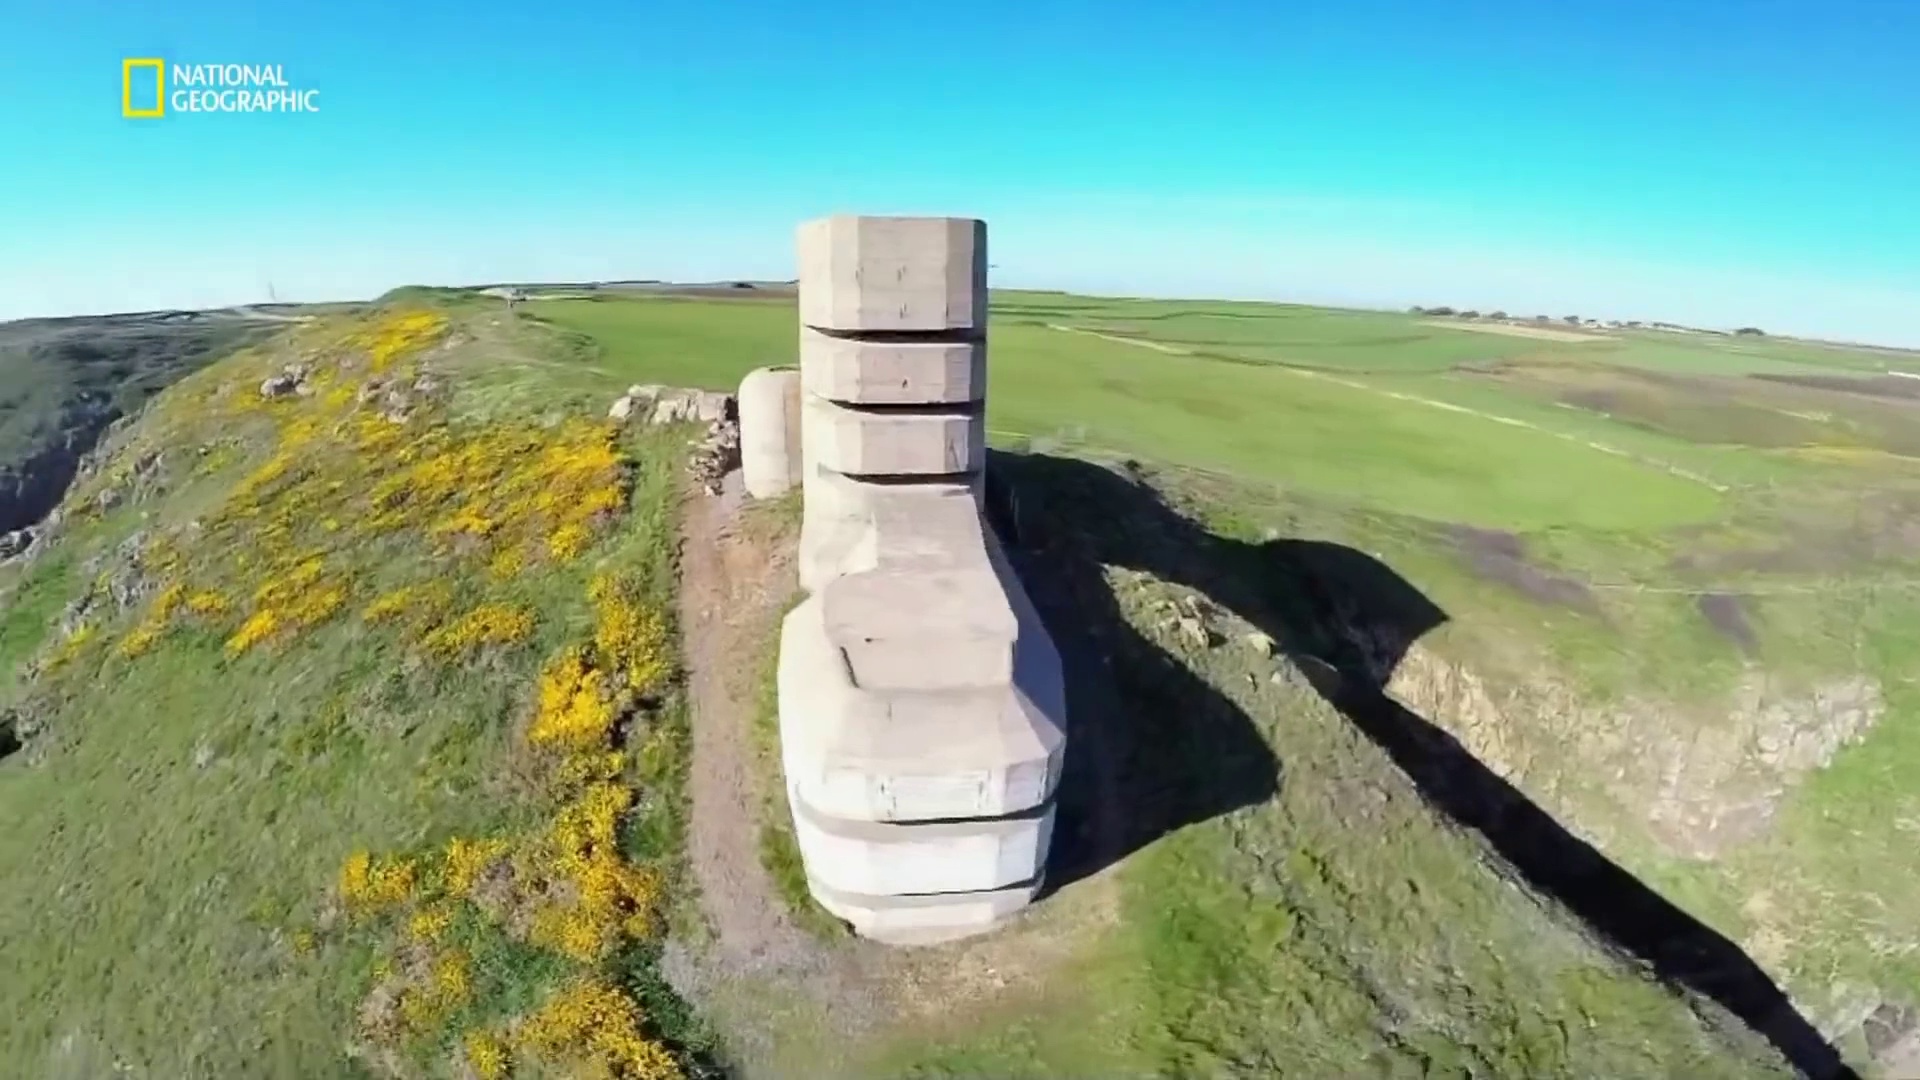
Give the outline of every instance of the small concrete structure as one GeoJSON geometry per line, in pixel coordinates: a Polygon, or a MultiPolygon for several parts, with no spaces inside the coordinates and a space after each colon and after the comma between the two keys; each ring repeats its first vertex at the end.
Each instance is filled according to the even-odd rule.
{"type": "Polygon", "coordinates": [[[931,340],[866,340],[836,336],[802,327],[800,348],[801,366],[807,392],[827,400],[857,405],[968,403],[984,399],[986,349],[984,342],[931,340]]]}
{"type": "Polygon", "coordinates": [[[766,368],[749,376],[739,395],[744,457],[756,458],[750,491],[780,492],[779,452],[796,425],[804,507],[798,573],[808,596],[783,623],[777,680],[783,768],[798,841],[815,898],[868,938],[902,944],[938,942],[988,930],[1029,903],[1042,883],[1065,739],[1065,699],[1058,653],[981,513],[985,457],[986,239],[984,222],[966,219],[834,216],[799,227],[800,366],[796,408],[787,405],[790,384],[766,368]]]}
{"type": "Polygon", "coordinates": [[[986,224],[976,219],[887,217],[836,215],[804,223],[798,230],[799,302],[801,325],[823,331],[853,334],[962,331],[984,340],[987,325],[986,224]]]}
{"type": "Polygon", "coordinates": [[[744,488],[752,498],[763,499],[779,497],[798,484],[801,477],[800,417],[800,370],[790,367],[759,368],[745,376],[738,391],[737,406],[741,435],[741,465],[744,488]]]}

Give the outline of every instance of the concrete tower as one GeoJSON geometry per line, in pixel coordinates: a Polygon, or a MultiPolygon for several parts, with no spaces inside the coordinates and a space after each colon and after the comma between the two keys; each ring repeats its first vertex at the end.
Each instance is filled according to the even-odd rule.
{"type": "Polygon", "coordinates": [[[1050,841],[1064,740],[1064,692],[1058,654],[981,514],[986,382],[986,229],[978,220],[836,216],[806,223],[798,230],[800,323],[799,438],[804,509],[799,569],[808,598],[784,621],[778,674],[779,718],[787,792],[813,896],[866,937],[899,944],[931,943],[985,931],[1030,902],[1039,887],[1050,841]]]}

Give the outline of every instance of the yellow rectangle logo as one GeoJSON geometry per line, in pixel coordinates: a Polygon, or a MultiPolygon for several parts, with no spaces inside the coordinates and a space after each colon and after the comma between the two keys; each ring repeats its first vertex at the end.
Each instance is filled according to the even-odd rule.
{"type": "Polygon", "coordinates": [[[165,116],[164,59],[144,58],[123,60],[123,116],[133,118],[156,118],[165,116]],[[137,109],[133,106],[135,70],[148,68],[153,70],[155,99],[152,109],[137,109]]]}

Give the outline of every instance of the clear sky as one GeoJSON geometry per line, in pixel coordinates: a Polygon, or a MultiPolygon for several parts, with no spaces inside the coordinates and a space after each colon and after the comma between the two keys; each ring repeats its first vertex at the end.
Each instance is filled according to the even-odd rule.
{"type": "Polygon", "coordinates": [[[0,318],[259,301],[366,297],[400,283],[792,276],[792,226],[831,211],[971,214],[989,220],[996,284],[1135,294],[1259,297],[1395,306],[1418,303],[1731,325],[1920,345],[1920,0],[1643,0],[1115,2],[1041,0],[914,3],[311,0],[251,3],[0,0],[0,318]],[[186,63],[277,63],[296,87],[320,90],[318,114],[121,117],[121,59],[132,55],[186,63]]]}

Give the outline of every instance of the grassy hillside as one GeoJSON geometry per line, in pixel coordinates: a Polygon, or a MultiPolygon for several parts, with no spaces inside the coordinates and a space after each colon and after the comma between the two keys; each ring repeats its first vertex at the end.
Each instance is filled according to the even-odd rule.
{"type": "MultiPolygon", "coordinates": [[[[1897,358],[1790,343],[1614,332],[1587,340],[1522,337],[1391,314],[1012,293],[996,297],[991,364],[995,492],[1073,675],[1075,731],[1048,900],[1008,933],[924,954],[875,949],[802,912],[770,947],[725,940],[685,874],[690,718],[673,611],[677,494],[688,432],[608,427],[606,403],[633,381],[729,388],[749,369],[793,356],[792,299],[644,297],[503,304],[424,289],[288,330],[179,381],[104,447],[103,466],[69,493],[66,534],[32,560],[0,565],[0,708],[20,743],[0,764],[0,959],[5,1075],[431,1075],[696,1074],[722,1064],[765,1075],[1766,1075],[1849,1062],[1894,1070],[1920,995],[1916,701],[1904,659],[1919,642],[1920,472],[1897,358]],[[290,363],[302,366],[298,392],[260,393],[290,363]]],[[[722,536],[734,573],[774,573],[793,521],[776,510],[722,536]]],[[[733,843],[755,849],[795,896],[780,819],[753,801],[733,843]]],[[[724,668],[763,671],[780,597],[771,594],[724,668]]]]}
{"type": "MultiPolygon", "coordinates": [[[[1016,293],[995,298],[989,422],[999,446],[1153,460],[1208,491],[1195,513],[1238,517],[1282,537],[1319,537],[1376,556],[1448,615],[1381,678],[1419,715],[1452,734],[1495,776],[1730,943],[1862,1068],[1910,1028],[1920,989],[1912,842],[1915,702],[1903,657],[1920,621],[1914,599],[1916,418],[1898,357],[1802,343],[1615,331],[1575,341],[1510,336],[1409,316],[1264,305],[1131,301],[1016,293]]],[[[721,348],[673,353],[676,377],[723,388],[792,335],[791,304],[626,300],[535,303],[537,316],[596,338],[608,364],[646,375],[655,323],[684,338],[705,318],[721,348]]],[[[1081,1018],[1063,1029],[1110,1032],[1081,1018]]]]}
{"type": "Polygon", "coordinates": [[[680,1075],[693,1036],[651,972],[661,903],[674,892],[682,709],[673,690],[671,524],[685,437],[674,431],[629,436],[602,422],[605,394],[554,390],[525,375],[551,362],[550,342],[455,305],[319,321],[178,382],[111,445],[105,467],[72,494],[69,532],[31,565],[0,568],[12,673],[4,701],[26,745],[0,766],[0,961],[8,1075],[350,1075],[531,1073],[579,1059],[632,1076],[680,1075]],[[305,367],[300,391],[268,398],[260,385],[289,363],[305,367]],[[157,449],[167,466],[133,486],[130,467],[157,449]],[[113,487],[125,497],[104,513],[96,494],[113,487]]]}
{"type": "Polygon", "coordinates": [[[31,320],[0,324],[0,533],[35,522],[58,502],[81,456],[113,419],[135,412],[152,393],[220,355],[271,331],[273,324],[220,314],[178,313],[173,315],[31,320]]]}
{"type": "MultiPolygon", "coordinates": [[[[1046,900],[996,938],[937,949],[917,962],[837,936],[755,943],[757,957],[702,995],[753,1074],[864,1076],[1761,1076],[1787,1073],[1770,1048],[1704,992],[1662,988],[1629,950],[1588,935],[1562,906],[1519,885],[1504,845],[1454,828],[1388,751],[1316,689],[1315,653],[1339,658],[1332,637],[1376,620],[1416,635],[1425,602],[1376,563],[1296,541],[1262,545],[1255,522],[1284,513],[1311,536],[1342,520],[1335,508],[1157,475],[1129,477],[1073,458],[997,455],[991,468],[1017,510],[1015,554],[1066,656],[1073,730],[1046,900]],[[1350,596],[1366,595],[1364,618],[1314,610],[1304,594],[1322,574],[1350,596]],[[1193,517],[1223,495],[1252,496],[1236,516],[1193,517]],[[1192,611],[1213,637],[1209,646],[1180,626],[1192,611]],[[1278,640],[1278,656],[1247,640],[1257,627],[1278,640]]],[[[778,841],[766,845],[787,901],[804,894],[778,841]]],[[[1549,857],[1572,861],[1579,845],[1560,838],[1549,857]]],[[[777,802],[764,818],[771,833],[785,831],[777,802]]],[[[703,961],[724,970],[725,939],[703,961]]]]}

